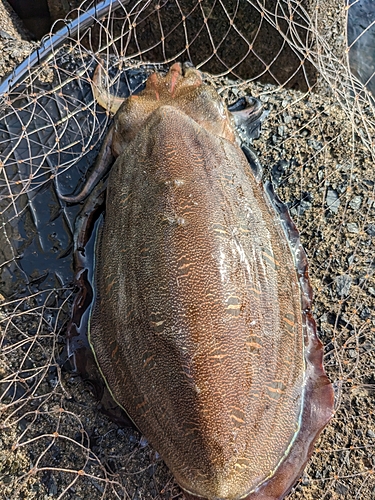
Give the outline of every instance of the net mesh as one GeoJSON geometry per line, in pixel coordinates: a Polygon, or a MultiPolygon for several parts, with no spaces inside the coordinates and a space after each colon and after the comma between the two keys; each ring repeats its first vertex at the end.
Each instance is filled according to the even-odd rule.
{"type": "Polygon", "coordinates": [[[288,204],[309,258],[311,280],[315,293],[314,313],[325,351],[325,365],[336,391],[336,412],[320,438],[310,462],[288,499],[359,499],[375,497],[374,340],[374,264],[375,213],[373,63],[375,11],[370,1],[339,2],[275,0],[141,0],[113,3],[106,15],[84,14],[93,6],[86,1],[72,16],[78,19],[78,31],[59,38],[52,34],[43,41],[52,48],[40,64],[29,63],[25,77],[3,94],[0,121],[0,261],[1,307],[0,408],[1,413],[0,456],[0,481],[3,498],[182,499],[182,494],[160,458],[136,431],[116,425],[101,412],[89,386],[67,367],[65,333],[74,294],[72,264],[74,222],[80,206],[67,206],[56,194],[79,192],[98,152],[111,118],[93,100],[91,84],[94,69],[100,60],[107,72],[110,91],[125,96],[140,89],[152,68],[167,68],[172,62],[188,60],[204,72],[228,104],[249,93],[259,98],[270,112],[260,138],[254,142],[267,176],[272,178],[280,197],[288,204]]]}

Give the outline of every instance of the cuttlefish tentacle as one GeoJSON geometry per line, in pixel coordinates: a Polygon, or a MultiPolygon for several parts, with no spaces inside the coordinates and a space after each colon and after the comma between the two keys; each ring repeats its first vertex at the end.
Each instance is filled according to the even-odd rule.
{"type": "Polygon", "coordinates": [[[112,151],[112,147],[114,125],[112,125],[109,130],[104,140],[92,173],[88,178],[82,190],[76,195],[63,195],[59,193],[59,197],[67,203],[74,204],[82,202],[92,191],[97,184],[108,172],[115,159],[112,151]]]}
{"type": "Polygon", "coordinates": [[[103,79],[102,72],[103,65],[99,62],[95,70],[92,80],[92,86],[93,96],[97,103],[113,115],[117,113],[118,109],[120,108],[125,99],[111,94],[102,84],[103,79]]]}

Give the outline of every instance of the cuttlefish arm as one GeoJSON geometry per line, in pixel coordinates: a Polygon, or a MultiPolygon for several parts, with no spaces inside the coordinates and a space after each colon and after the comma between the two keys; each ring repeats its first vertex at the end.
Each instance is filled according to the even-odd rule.
{"type": "MultiPolygon", "coordinates": [[[[74,204],[82,202],[91,192],[101,178],[107,174],[117,156],[113,151],[112,147],[115,124],[114,122],[110,127],[103,142],[92,173],[87,180],[82,190],[76,195],[63,195],[59,193],[60,199],[68,203],[74,204]]],[[[120,98],[112,95],[106,91],[102,82],[102,64],[98,64],[94,72],[92,83],[92,88],[93,96],[96,102],[110,113],[112,116],[116,114],[121,105],[124,101],[124,98],[120,98]]]]}
{"type": "Polygon", "coordinates": [[[115,159],[112,150],[112,141],[114,128],[114,124],[112,124],[104,140],[92,173],[88,178],[82,190],[76,195],[63,195],[59,193],[59,198],[68,203],[74,204],[79,203],[85,199],[92,191],[100,179],[107,174],[115,159]]]}

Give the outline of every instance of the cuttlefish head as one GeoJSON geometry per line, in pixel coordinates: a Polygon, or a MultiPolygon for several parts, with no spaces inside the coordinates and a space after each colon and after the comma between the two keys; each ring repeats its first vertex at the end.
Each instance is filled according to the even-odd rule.
{"type": "Polygon", "coordinates": [[[163,106],[171,106],[186,114],[209,132],[233,143],[238,139],[235,130],[239,123],[249,121],[249,116],[253,117],[255,109],[257,117],[261,114],[258,101],[248,101],[246,106],[231,113],[213,86],[203,83],[202,73],[188,63],[174,63],[166,75],[156,72],[151,74],[147,79],[145,89],[138,94],[125,98],[121,98],[111,95],[104,87],[102,83],[102,66],[98,64],[93,79],[93,88],[94,96],[98,103],[112,114],[116,114],[112,148],[114,156],[118,156],[123,150],[134,138],[152,113],[163,106]]]}

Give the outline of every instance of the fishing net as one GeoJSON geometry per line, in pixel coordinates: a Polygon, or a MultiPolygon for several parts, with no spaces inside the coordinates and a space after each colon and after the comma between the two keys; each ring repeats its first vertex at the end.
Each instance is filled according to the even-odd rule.
{"type": "Polygon", "coordinates": [[[374,245],[375,232],[374,117],[374,11],[369,0],[345,2],[274,0],[141,0],[84,4],[70,15],[60,32],[46,36],[39,47],[1,86],[0,145],[0,278],[1,305],[0,410],[0,481],[2,498],[182,499],[182,494],[159,456],[135,430],[117,425],[103,413],[91,387],[69,366],[65,334],[75,290],[72,267],[74,221],[81,207],[64,203],[57,195],[79,192],[95,159],[111,118],[92,98],[91,79],[97,63],[103,64],[111,92],[124,96],[141,89],[150,70],[166,68],[175,61],[189,61],[210,76],[206,77],[229,104],[247,93],[258,97],[269,111],[260,139],[253,141],[267,176],[271,177],[280,197],[288,204],[309,258],[311,280],[315,294],[314,313],[324,348],[325,368],[335,387],[337,411],[322,435],[307,467],[288,499],[354,499],[375,498],[374,339],[375,316],[374,245]]]}

